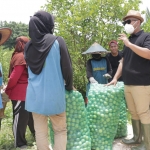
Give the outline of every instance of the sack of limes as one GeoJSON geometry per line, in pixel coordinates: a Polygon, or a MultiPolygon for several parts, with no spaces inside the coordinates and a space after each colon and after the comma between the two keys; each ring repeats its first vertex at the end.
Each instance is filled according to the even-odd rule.
{"type": "MultiPolygon", "coordinates": [[[[76,91],[72,91],[70,92],[66,91],[66,107],[67,125],[67,150],[91,150],[91,144],[90,131],[88,126],[87,117],[87,113],[85,107],[84,100],[80,92],[76,91]]],[[[52,145],[53,145],[54,141],[54,134],[52,130],[52,126],[50,122],[49,126],[50,128],[50,137],[52,145]]]]}
{"type": "Polygon", "coordinates": [[[114,138],[116,134],[119,120],[120,114],[120,106],[122,98],[124,98],[123,86],[117,83],[117,85],[116,86],[110,85],[112,86],[105,86],[102,84],[92,84],[90,85],[90,89],[88,95],[88,100],[87,113],[89,126],[90,130],[91,142],[91,148],[95,150],[112,150],[112,146],[114,138]]]}
{"type": "MultiPolygon", "coordinates": [[[[119,138],[127,136],[127,111],[125,98],[122,98],[120,106],[120,114],[117,130],[117,134],[116,132],[115,138],[119,138]]],[[[119,82],[117,83],[121,86],[123,86],[122,89],[123,91],[124,89],[124,87],[123,82],[119,82]]]]}

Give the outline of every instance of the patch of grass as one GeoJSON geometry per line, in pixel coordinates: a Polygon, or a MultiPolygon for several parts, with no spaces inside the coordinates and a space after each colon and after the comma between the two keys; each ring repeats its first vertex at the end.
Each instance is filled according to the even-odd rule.
{"type": "MultiPolygon", "coordinates": [[[[12,121],[13,116],[12,111],[12,106],[11,102],[8,102],[7,105],[5,112],[5,114],[7,117],[2,120],[2,124],[0,134],[0,150],[20,150],[17,148],[18,149],[14,148],[14,139],[12,129],[12,125],[13,119],[12,121]]],[[[29,128],[27,128],[26,134],[26,138],[28,145],[28,146],[27,150],[35,150],[36,148],[35,142],[34,139],[31,134],[29,130],[29,128]]]]}

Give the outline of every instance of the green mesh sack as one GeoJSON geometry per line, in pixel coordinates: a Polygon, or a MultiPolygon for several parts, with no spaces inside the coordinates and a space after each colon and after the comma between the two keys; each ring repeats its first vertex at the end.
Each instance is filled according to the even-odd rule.
{"type": "Polygon", "coordinates": [[[54,145],[54,132],[52,126],[51,121],[49,121],[48,124],[50,131],[49,129],[50,133],[50,141],[52,148],[54,145]]]}
{"type": "MultiPolygon", "coordinates": [[[[67,150],[91,150],[91,144],[90,131],[88,126],[87,117],[87,113],[85,107],[84,101],[82,95],[77,91],[72,91],[70,92],[66,91],[66,106],[67,124],[67,150]]],[[[53,132],[51,123],[49,123],[50,131],[50,140],[53,146],[54,140],[54,134],[53,132]]]]}
{"type": "MultiPolygon", "coordinates": [[[[118,125],[117,132],[115,138],[119,138],[127,136],[127,114],[126,103],[125,98],[123,98],[121,99],[120,110],[120,115],[118,125]]],[[[121,86],[122,86],[122,90],[124,90],[124,86],[123,82],[118,82],[118,85],[121,86]]]]}
{"type": "Polygon", "coordinates": [[[120,109],[119,107],[121,103],[122,98],[124,98],[124,93],[122,89],[123,87],[119,84],[118,84],[115,86],[112,85],[107,87],[101,84],[92,84],[91,83],[90,88],[88,95],[88,100],[87,113],[89,126],[90,130],[91,142],[91,146],[92,150],[112,150],[112,144],[117,131],[118,123],[120,115],[120,109]]]}

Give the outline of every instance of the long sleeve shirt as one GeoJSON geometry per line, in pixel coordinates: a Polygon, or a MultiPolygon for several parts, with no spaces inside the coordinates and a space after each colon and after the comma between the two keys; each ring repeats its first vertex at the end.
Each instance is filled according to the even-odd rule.
{"type": "Polygon", "coordinates": [[[25,101],[26,94],[26,90],[28,82],[28,75],[26,65],[17,65],[19,66],[15,66],[10,76],[5,92],[9,97],[12,100],[18,100],[25,101]]]}

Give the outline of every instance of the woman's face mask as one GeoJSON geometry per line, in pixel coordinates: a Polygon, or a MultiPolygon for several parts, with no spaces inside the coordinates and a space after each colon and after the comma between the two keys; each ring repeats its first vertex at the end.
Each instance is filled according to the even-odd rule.
{"type": "Polygon", "coordinates": [[[100,59],[101,58],[101,54],[92,54],[92,57],[95,59],[100,59]]]}

